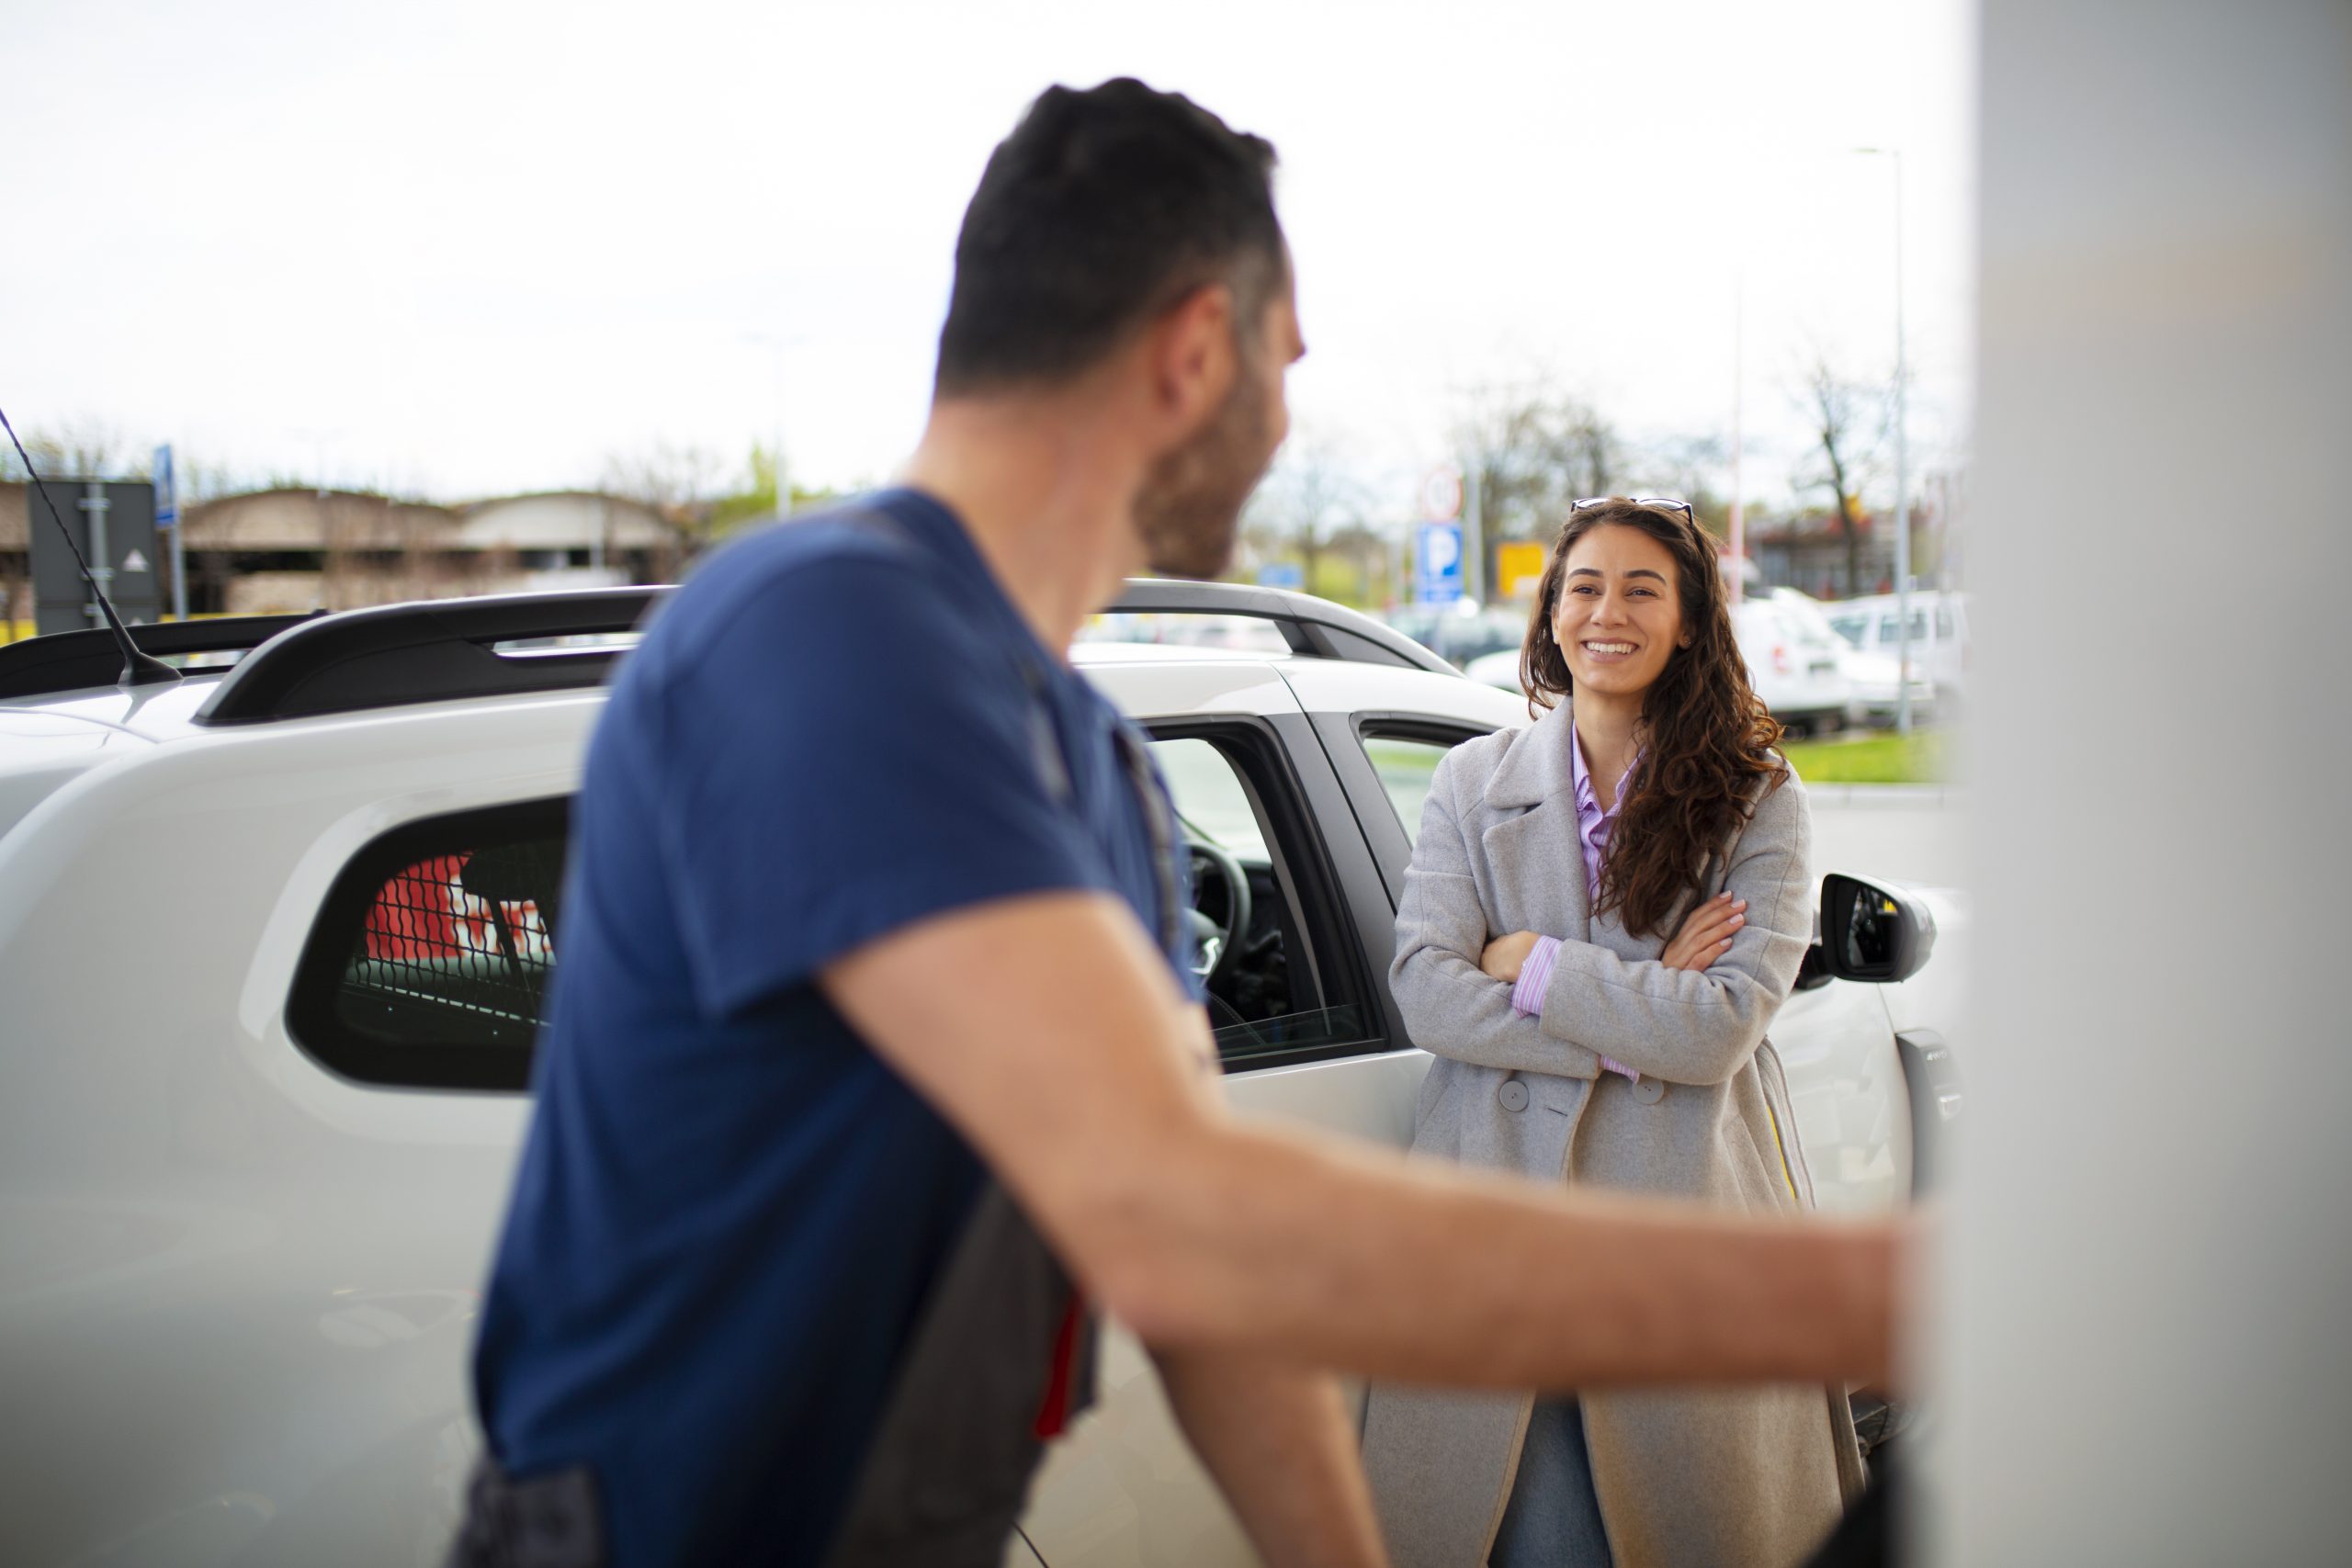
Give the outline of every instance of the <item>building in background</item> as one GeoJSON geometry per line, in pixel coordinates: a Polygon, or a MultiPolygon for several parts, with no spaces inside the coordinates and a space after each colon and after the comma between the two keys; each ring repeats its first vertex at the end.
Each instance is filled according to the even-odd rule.
{"type": "Polygon", "coordinates": [[[655,582],[673,580],[685,554],[681,532],[643,503],[594,492],[568,491],[501,498],[457,507],[405,502],[379,496],[304,489],[269,491],[219,499],[189,509],[187,543],[192,614],[295,613],[478,593],[655,582]]]}
{"type": "MultiPolygon", "coordinates": [[[[294,613],[492,592],[673,581],[689,553],[690,536],[643,502],[586,491],[514,495],[454,507],[305,487],[269,490],[220,498],[187,507],[185,547],[191,615],[294,613]]],[[[0,482],[0,626],[31,619],[28,485],[0,482]]]]}

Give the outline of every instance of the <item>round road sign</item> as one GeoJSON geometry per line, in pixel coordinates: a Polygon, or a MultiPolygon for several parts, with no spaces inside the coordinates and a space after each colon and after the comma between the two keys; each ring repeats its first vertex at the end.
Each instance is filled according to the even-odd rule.
{"type": "Polygon", "coordinates": [[[1463,479],[1460,470],[1452,465],[1444,465],[1431,470],[1424,479],[1420,492],[1424,521],[1453,521],[1460,515],[1463,500],[1463,479]]]}

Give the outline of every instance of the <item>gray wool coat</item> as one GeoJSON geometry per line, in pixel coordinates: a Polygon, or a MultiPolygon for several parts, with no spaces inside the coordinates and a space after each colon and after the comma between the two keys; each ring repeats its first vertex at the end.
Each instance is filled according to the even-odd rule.
{"type": "MultiPolygon", "coordinates": [[[[1436,1056],[1420,1094],[1414,1154],[1557,1182],[1670,1195],[1759,1214],[1812,1207],[1812,1190],[1779,1062],[1765,1033],[1811,942],[1815,903],[1805,795],[1795,778],[1760,797],[1752,818],[1709,861],[1700,898],[1728,889],[1747,901],[1747,920],[1724,957],[1697,975],[1662,966],[1663,939],[1629,935],[1614,916],[1592,917],[1578,836],[1566,703],[1529,728],[1503,731],[1454,747],[1436,771],[1400,902],[1391,985],[1414,1042],[1436,1056]],[[1508,986],[1483,974],[1478,958],[1488,939],[1524,929],[1564,941],[1539,1016],[1514,1014],[1508,986]],[[1600,1067],[1604,1054],[1645,1075],[1639,1085],[1600,1067]]],[[[1580,1400],[1596,1491],[1617,1568],[1786,1568],[1819,1545],[1864,1480],[1844,1390],[1815,1385],[1745,1390],[1600,1392],[1580,1400]]],[[[1486,1562],[1510,1494],[1533,1396],[1374,1387],[1367,1407],[1364,1457],[1398,1568],[1470,1568],[1486,1562]]]]}

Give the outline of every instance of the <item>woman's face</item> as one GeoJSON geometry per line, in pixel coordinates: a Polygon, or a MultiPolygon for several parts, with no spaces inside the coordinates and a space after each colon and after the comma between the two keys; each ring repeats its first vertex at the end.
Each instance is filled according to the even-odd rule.
{"type": "Polygon", "coordinates": [[[1658,677],[1678,649],[1683,632],[1677,565],[1668,548],[1635,527],[1604,524],[1583,536],[1569,550],[1553,618],[1553,632],[1577,691],[1632,698],[1645,691],[1658,677]]]}

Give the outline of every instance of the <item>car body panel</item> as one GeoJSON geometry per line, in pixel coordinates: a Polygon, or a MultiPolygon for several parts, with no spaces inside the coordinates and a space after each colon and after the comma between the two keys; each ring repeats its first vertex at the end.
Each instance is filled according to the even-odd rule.
{"type": "MultiPolygon", "coordinates": [[[[39,780],[40,798],[0,840],[0,1355],[11,1370],[9,1419],[0,1423],[0,1504],[13,1562],[261,1564],[437,1562],[480,1444],[466,1384],[475,1313],[530,1105],[521,1094],[386,1088],[346,1080],[309,1055],[287,1032],[286,1002],[303,947],[335,875],[363,844],[403,822],[575,790],[601,692],[447,703],[219,730],[187,722],[209,682],[192,681],[144,704],[116,691],[0,708],[0,779],[39,780]]],[[[1426,1055],[1405,1047],[1384,984],[1400,833],[1351,743],[1363,716],[1419,716],[1464,733],[1526,720],[1524,704],[1457,677],[1363,664],[1188,656],[1177,660],[1101,659],[1089,672],[1125,711],[1149,721],[1257,724],[1277,736],[1326,849],[1373,986],[1378,1046],[1363,1054],[1231,1073],[1228,1092],[1244,1113],[1298,1120],[1396,1148],[1407,1144],[1426,1055]]],[[[1034,1494],[1027,1537],[1050,1568],[1165,1562],[1250,1562],[1236,1525],[1173,1427],[1140,1347],[1114,1329],[1106,1338],[1099,1406],[1054,1453],[1034,1494]]],[[[1882,1086],[1885,1010],[1875,993],[1839,984],[1794,998],[1776,1032],[1819,1185],[1851,1184],[1824,1207],[1865,1208],[1894,1201],[1898,1136],[1861,1098],[1882,1086]]]]}

